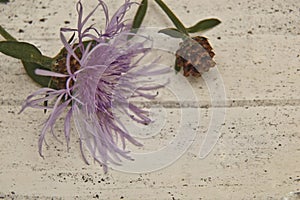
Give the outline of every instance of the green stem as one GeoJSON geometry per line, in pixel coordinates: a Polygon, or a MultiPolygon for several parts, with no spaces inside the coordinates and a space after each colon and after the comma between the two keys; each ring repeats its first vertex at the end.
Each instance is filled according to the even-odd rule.
{"type": "Polygon", "coordinates": [[[136,29],[140,28],[141,25],[144,19],[145,15],[147,11],[148,6],[148,2],[147,0],[143,0],[140,5],[137,11],[133,21],[132,28],[135,33],[136,31],[136,29]]]}
{"type": "Polygon", "coordinates": [[[171,20],[175,26],[178,30],[186,35],[189,35],[184,25],[183,24],[176,16],[168,7],[162,0],[155,0],[155,1],[162,9],[168,16],[171,20]]]}

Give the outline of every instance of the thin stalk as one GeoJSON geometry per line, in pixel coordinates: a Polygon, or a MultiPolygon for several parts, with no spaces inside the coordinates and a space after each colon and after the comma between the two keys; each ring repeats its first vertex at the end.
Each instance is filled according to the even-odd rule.
{"type": "Polygon", "coordinates": [[[183,24],[176,16],[168,7],[162,0],[155,0],[155,1],[162,9],[168,16],[178,30],[186,35],[189,35],[184,25],[183,24]]]}

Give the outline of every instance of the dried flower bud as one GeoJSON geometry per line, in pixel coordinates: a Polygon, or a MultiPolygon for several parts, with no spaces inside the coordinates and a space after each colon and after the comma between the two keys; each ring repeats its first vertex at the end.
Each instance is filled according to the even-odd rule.
{"type": "Polygon", "coordinates": [[[180,42],[180,47],[178,51],[176,53],[176,70],[179,71],[182,67],[184,71],[184,76],[188,77],[190,75],[197,77],[201,77],[201,73],[206,72],[211,68],[215,66],[215,62],[211,59],[213,58],[215,54],[212,50],[212,48],[207,39],[207,38],[199,36],[198,36],[190,38],[185,40],[181,43],[180,42]]]}

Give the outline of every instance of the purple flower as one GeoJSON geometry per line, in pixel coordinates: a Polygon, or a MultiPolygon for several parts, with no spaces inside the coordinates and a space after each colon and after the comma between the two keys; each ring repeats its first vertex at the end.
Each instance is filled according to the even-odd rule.
{"type": "Polygon", "coordinates": [[[78,25],[76,29],[61,29],[61,39],[66,50],[66,59],[64,69],[50,71],[36,70],[36,74],[44,76],[51,76],[53,80],[57,80],[62,81],[64,87],[58,87],[58,89],[47,88],[43,88],[28,96],[21,111],[28,107],[43,109],[47,109],[52,111],[44,125],[39,140],[39,152],[42,157],[42,146],[47,132],[49,131],[55,136],[53,128],[57,119],[67,110],[65,117],[64,130],[67,145],[69,145],[70,137],[70,129],[71,118],[74,118],[80,138],[80,146],[83,157],[86,163],[88,163],[83,153],[83,143],[87,147],[93,158],[103,166],[106,172],[109,163],[114,164],[120,164],[122,158],[130,159],[129,152],[126,148],[126,140],[135,145],[142,145],[132,137],[126,129],[120,119],[116,117],[115,112],[123,113],[131,119],[139,123],[147,124],[152,121],[147,117],[148,113],[129,102],[129,98],[140,97],[148,99],[153,99],[158,94],[148,94],[148,92],[155,91],[164,85],[157,85],[151,86],[145,81],[145,77],[166,73],[170,69],[152,70],[157,60],[141,67],[140,63],[150,50],[150,47],[145,47],[150,40],[145,37],[130,33],[130,25],[126,24],[124,20],[125,14],[133,3],[128,0],[120,7],[109,21],[107,6],[103,1],[99,0],[98,6],[83,20],[83,8],[80,0],[77,4],[78,20],[78,25]],[[93,26],[85,27],[89,19],[94,13],[99,6],[102,6],[106,17],[106,27],[103,33],[99,31],[93,26]],[[76,32],[78,39],[77,43],[69,44],[64,35],[65,32],[76,32]],[[128,40],[128,35],[137,37],[139,42],[133,39],[128,40]],[[43,104],[48,101],[48,105],[43,104]]]}

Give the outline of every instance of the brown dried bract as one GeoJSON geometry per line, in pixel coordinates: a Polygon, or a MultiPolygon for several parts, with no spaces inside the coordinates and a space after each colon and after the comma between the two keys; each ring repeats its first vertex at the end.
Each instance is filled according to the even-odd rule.
{"type": "Polygon", "coordinates": [[[207,39],[207,38],[199,36],[195,36],[197,37],[192,37],[192,39],[187,39],[180,43],[180,47],[178,51],[176,53],[176,69],[178,69],[178,72],[182,67],[184,71],[184,76],[188,77],[190,75],[197,77],[201,77],[201,73],[206,72],[211,68],[215,66],[215,62],[211,59],[213,58],[215,54],[212,50],[212,48],[207,39]]]}
{"type": "MultiPolygon", "coordinates": [[[[59,57],[57,58],[55,63],[52,67],[52,71],[63,74],[68,74],[66,64],[67,52],[64,48],[63,52],[61,52],[59,57]]],[[[67,78],[64,78],[52,77],[51,82],[52,85],[51,86],[57,89],[64,89],[66,88],[66,84],[67,78]]],[[[73,57],[71,57],[70,62],[71,72],[73,73],[78,70],[80,69],[80,65],[78,61],[73,57]]],[[[72,87],[74,83],[71,80],[69,87],[72,87]]],[[[77,53],[76,53],[78,58],[82,57],[81,56],[81,54],[77,53]]]]}

